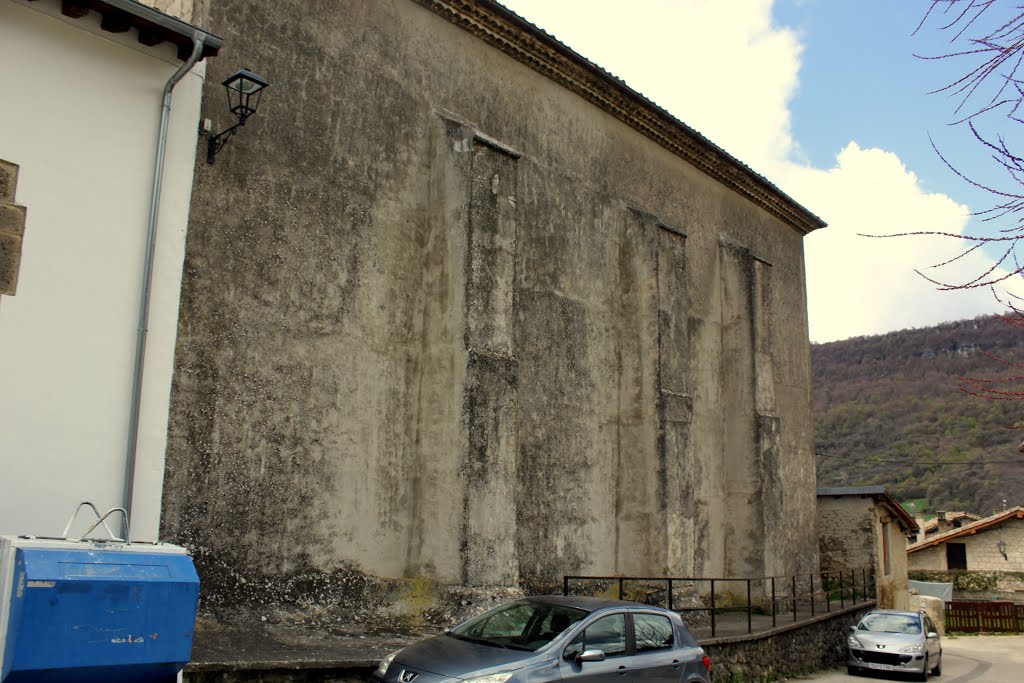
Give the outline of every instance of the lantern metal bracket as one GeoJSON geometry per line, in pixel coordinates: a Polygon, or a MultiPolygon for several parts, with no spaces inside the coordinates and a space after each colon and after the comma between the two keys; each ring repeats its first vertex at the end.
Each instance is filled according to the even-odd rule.
{"type": "Polygon", "coordinates": [[[215,155],[225,146],[230,139],[237,131],[237,129],[245,124],[244,119],[233,126],[214,136],[210,136],[208,140],[207,161],[209,165],[213,165],[215,155]]]}

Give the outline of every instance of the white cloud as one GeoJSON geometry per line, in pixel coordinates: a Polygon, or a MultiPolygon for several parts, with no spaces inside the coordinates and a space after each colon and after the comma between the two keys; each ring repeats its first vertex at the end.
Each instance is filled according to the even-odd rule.
{"type": "Polygon", "coordinates": [[[773,159],[784,158],[792,145],[788,102],[795,90],[801,47],[794,32],[771,27],[771,0],[635,0],[626,4],[618,0],[509,0],[504,4],[610,72],[753,167],[760,168],[773,159]]]}
{"type": "MultiPolygon", "coordinates": [[[[838,155],[831,169],[816,169],[796,160],[801,157],[791,134],[789,104],[797,89],[802,45],[793,31],[771,25],[771,0],[635,0],[627,4],[612,0],[507,0],[506,5],[613,73],[767,177],[831,224],[806,239],[809,312],[812,341],[823,341],[929,325],[998,309],[988,289],[941,293],[913,271],[955,256],[960,245],[948,240],[926,237],[875,239],[860,237],[856,233],[883,234],[932,230],[961,234],[967,222],[967,208],[942,195],[925,193],[914,174],[893,154],[879,149],[862,149],[853,139],[838,155]]],[[[941,274],[944,280],[966,281],[990,268],[991,261],[978,251],[941,274]]]]}
{"type": "Polygon", "coordinates": [[[968,208],[941,194],[927,193],[895,154],[877,149],[862,149],[853,141],[838,155],[836,165],[827,171],[792,164],[779,172],[784,186],[803,199],[805,205],[829,219],[830,226],[805,238],[811,340],[821,342],[959,319],[999,309],[988,288],[942,292],[913,271],[921,268],[931,277],[951,283],[966,282],[986,271],[993,262],[978,251],[936,271],[924,268],[946,261],[971,245],[958,240],[927,236],[892,237],[881,239],[861,236],[933,231],[961,234],[967,222],[968,208]]]}

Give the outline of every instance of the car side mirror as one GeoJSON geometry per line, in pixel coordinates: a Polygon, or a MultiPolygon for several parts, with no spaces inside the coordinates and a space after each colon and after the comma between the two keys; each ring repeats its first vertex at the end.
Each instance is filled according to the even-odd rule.
{"type": "Polygon", "coordinates": [[[577,655],[576,660],[577,663],[590,662],[597,662],[605,660],[605,653],[599,649],[588,649],[577,655]]]}
{"type": "Polygon", "coordinates": [[[939,634],[938,633],[933,631],[928,633],[927,636],[928,639],[935,639],[939,638],[939,634]]]}
{"type": "Polygon", "coordinates": [[[849,627],[849,631],[850,633],[854,633],[857,629],[855,625],[850,625],[849,627]]]}

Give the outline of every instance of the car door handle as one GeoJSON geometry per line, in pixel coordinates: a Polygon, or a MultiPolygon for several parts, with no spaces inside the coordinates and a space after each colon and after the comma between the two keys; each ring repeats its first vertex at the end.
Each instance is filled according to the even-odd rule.
{"type": "Polygon", "coordinates": [[[673,669],[678,669],[680,666],[680,662],[677,660],[673,660],[672,665],[673,669]]]}
{"type": "Polygon", "coordinates": [[[618,668],[618,673],[620,676],[624,675],[628,672],[628,668],[624,665],[620,665],[618,668]]]}

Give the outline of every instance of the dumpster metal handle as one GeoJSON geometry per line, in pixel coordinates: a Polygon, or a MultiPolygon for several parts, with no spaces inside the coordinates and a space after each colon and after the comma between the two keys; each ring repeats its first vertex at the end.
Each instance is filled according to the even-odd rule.
{"type": "Polygon", "coordinates": [[[119,512],[123,515],[125,534],[125,538],[121,539],[111,534],[111,540],[127,542],[129,535],[129,524],[127,511],[124,508],[116,507],[109,510],[81,536],[82,541],[87,539],[89,534],[95,529],[102,524],[109,534],[110,531],[105,522],[106,518],[115,513],[119,512]]]}
{"type": "Polygon", "coordinates": [[[112,508],[102,515],[100,513],[94,504],[88,501],[83,501],[77,506],[76,510],[67,523],[61,535],[61,539],[67,540],[69,532],[75,520],[84,506],[92,510],[97,520],[79,539],[84,539],[95,529],[102,524],[110,539],[116,541],[125,541],[128,537],[128,521],[127,512],[122,508],[112,508]],[[118,538],[106,523],[105,519],[113,513],[119,511],[124,515],[125,529],[125,539],[118,538]]]}

